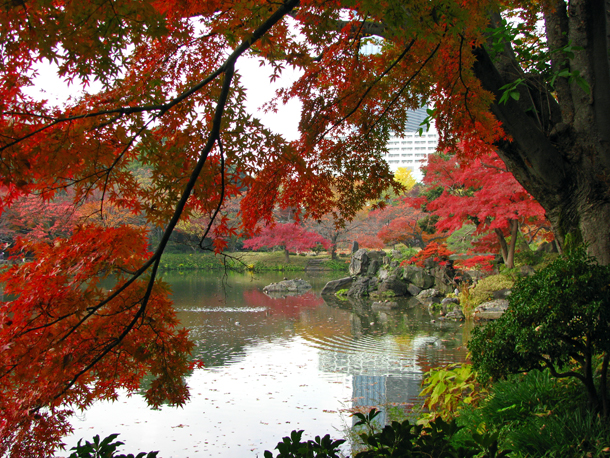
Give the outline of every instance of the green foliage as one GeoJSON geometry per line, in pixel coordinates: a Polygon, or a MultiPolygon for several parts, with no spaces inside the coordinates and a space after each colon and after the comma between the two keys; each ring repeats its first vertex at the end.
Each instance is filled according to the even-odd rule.
{"type": "MultiPolygon", "coordinates": [[[[216,270],[228,270],[242,272],[247,270],[259,272],[278,271],[304,271],[309,261],[307,256],[291,255],[291,264],[286,264],[283,252],[248,252],[226,253],[226,255],[216,255],[212,253],[165,253],[161,260],[160,267],[162,271],[216,270]]],[[[345,261],[333,260],[323,256],[319,256],[315,259],[321,259],[326,270],[341,272],[348,270],[348,265],[345,261]]]]}
{"type": "Polygon", "coordinates": [[[465,303],[467,303],[468,307],[473,308],[485,302],[493,299],[493,293],[500,290],[513,288],[514,280],[511,276],[503,274],[491,275],[480,280],[475,287],[468,291],[468,297],[463,298],[465,303]]]}
{"type": "Polygon", "coordinates": [[[407,247],[405,244],[401,243],[395,246],[395,247],[401,254],[401,258],[405,258],[408,259],[416,255],[419,250],[415,248],[411,247],[407,247]]]}
{"type": "MultiPolygon", "coordinates": [[[[468,345],[475,369],[485,376],[500,378],[512,373],[548,368],[556,377],[572,377],[581,381],[585,387],[593,408],[606,405],[606,389],[597,390],[593,381],[594,355],[607,355],[610,348],[610,266],[600,266],[580,248],[565,256],[558,259],[532,276],[518,281],[509,297],[510,305],[502,317],[486,326],[475,329],[468,345]],[[579,363],[565,369],[573,360],[579,363]]],[[[601,386],[605,386],[608,364],[607,358],[599,371],[601,386]]]]}
{"type": "Polygon", "coordinates": [[[427,205],[434,200],[442,195],[444,189],[441,185],[433,188],[431,187],[426,187],[422,192],[421,190],[420,196],[426,197],[426,203],[422,204],[421,209],[422,211],[427,212],[427,205]]]}
{"type": "Polygon", "coordinates": [[[440,417],[431,422],[427,426],[411,424],[408,419],[402,422],[393,422],[376,433],[374,426],[374,419],[380,412],[373,408],[368,414],[356,413],[355,415],[359,420],[354,426],[364,426],[368,432],[359,434],[361,440],[367,449],[356,454],[354,458],[399,457],[403,458],[418,457],[446,457],[463,458],[476,456],[490,458],[507,456],[510,451],[498,451],[498,434],[481,434],[475,433],[461,445],[457,446],[451,441],[462,427],[458,426],[455,421],[446,422],[440,417]]]}
{"type": "Polygon", "coordinates": [[[276,271],[303,271],[305,266],[293,264],[269,264],[262,261],[258,261],[253,264],[253,269],[255,272],[276,271]]]}
{"type": "Polygon", "coordinates": [[[82,439],[79,440],[76,446],[71,449],[75,451],[68,458],[156,458],[159,452],[158,451],[150,452],[141,452],[136,455],[130,454],[117,454],[116,449],[125,443],[115,440],[119,434],[112,434],[100,441],[99,435],[94,436],[93,442],[86,441],[85,444],[81,444],[82,439]]]}
{"type": "Polygon", "coordinates": [[[229,270],[244,271],[246,266],[235,260],[227,257],[217,256],[210,253],[167,253],[162,256],[159,268],[163,271],[177,271],[200,270],[224,270],[225,268],[229,270]]]}
{"type": "Polygon", "coordinates": [[[426,373],[423,383],[425,387],[419,395],[426,397],[424,405],[430,412],[422,416],[420,422],[426,422],[439,416],[446,420],[455,416],[459,408],[468,405],[474,405],[487,392],[476,382],[476,374],[472,369],[472,365],[455,363],[439,368],[433,369],[426,373]]]}
{"type": "Polygon", "coordinates": [[[460,412],[458,424],[465,426],[464,432],[481,427],[491,431],[500,431],[500,445],[512,449],[515,456],[575,457],[598,456],[607,456],[603,450],[610,445],[610,425],[583,408],[586,403],[586,393],[575,383],[552,377],[548,371],[533,371],[526,374],[511,375],[505,380],[494,383],[490,390],[490,395],[475,408],[467,407],[460,412]]]}
{"type": "Polygon", "coordinates": [[[515,266],[528,265],[534,267],[538,265],[544,261],[545,257],[549,256],[549,253],[533,251],[534,250],[526,250],[515,253],[515,257],[514,262],[515,266]]]}
{"type": "Polygon", "coordinates": [[[327,269],[338,272],[344,272],[348,270],[349,266],[349,264],[344,261],[332,260],[328,260],[324,262],[324,265],[327,269]]]}
{"type": "Polygon", "coordinates": [[[456,253],[465,253],[472,248],[472,243],[474,239],[473,233],[475,232],[476,228],[473,224],[464,224],[461,228],[453,232],[446,240],[448,248],[456,253]]]}
{"type": "Polygon", "coordinates": [[[438,215],[432,215],[428,214],[428,215],[421,219],[417,221],[418,227],[423,231],[429,234],[433,234],[437,232],[436,225],[440,219],[438,215]]]}
{"type": "MultiPolygon", "coordinates": [[[[284,437],[282,441],[277,444],[276,449],[280,452],[275,458],[340,458],[339,451],[339,447],[346,441],[342,439],[338,440],[332,440],[328,434],[321,438],[317,435],[314,440],[302,441],[303,430],[298,431],[292,431],[290,436],[284,437]]],[[[263,453],[265,458],[273,458],[273,453],[267,450],[263,453]]]]}
{"type": "Polygon", "coordinates": [[[346,296],[349,289],[345,288],[343,289],[338,290],[335,294],[337,297],[342,297],[346,296]]]}

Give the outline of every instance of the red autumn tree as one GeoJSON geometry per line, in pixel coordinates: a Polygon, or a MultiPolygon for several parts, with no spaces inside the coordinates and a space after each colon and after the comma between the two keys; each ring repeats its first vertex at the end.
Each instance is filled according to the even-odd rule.
{"type": "Polygon", "coordinates": [[[285,262],[290,263],[289,252],[291,251],[295,252],[308,250],[319,244],[326,249],[330,249],[330,242],[315,232],[306,231],[303,227],[295,223],[288,223],[265,226],[258,235],[244,241],[243,248],[259,249],[265,247],[269,248],[280,247],[283,249],[285,256],[285,262]]]}
{"type": "Polygon", "coordinates": [[[467,224],[474,224],[476,228],[475,235],[480,236],[472,248],[479,252],[487,252],[497,249],[501,252],[505,263],[508,267],[513,267],[515,250],[519,228],[525,226],[548,226],[544,210],[505,168],[504,164],[495,153],[490,151],[485,155],[468,162],[460,162],[455,155],[441,154],[431,155],[425,168],[424,182],[431,187],[440,187],[444,190],[439,196],[430,201],[426,199],[415,199],[416,202],[426,201],[426,209],[440,218],[436,225],[439,230],[452,232],[467,224]],[[510,235],[510,244],[505,240],[510,235]]]}
{"type": "MultiPolygon", "coordinates": [[[[222,211],[224,201],[241,195],[242,231],[251,235],[260,221],[271,222],[276,207],[293,208],[316,219],[335,209],[344,217],[352,217],[366,200],[379,199],[393,180],[383,154],[390,132],[403,132],[408,111],[426,102],[434,105],[442,146],[475,145],[459,153],[466,160],[485,153],[492,144],[515,177],[543,206],[561,245],[566,238],[585,241],[601,263],[610,264],[610,185],[610,139],[608,20],[605,2],[577,0],[535,2],[376,0],[353,2],[306,0],[265,1],[136,0],[98,1],[32,0],[4,2],[0,23],[0,211],[5,211],[23,196],[40,195],[46,202],[70,187],[75,205],[96,197],[141,216],[163,232],[152,254],[146,253],[146,233],[130,230],[131,246],[112,254],[120,257],[104,265],[83,236],[95,234],[98,250],[107,250],[121,228],[99,227],[74,228],[68,238],[40,246],[18,245],[39,257],[3,279],[19,298],[3,305],[0,323],[0,347],[22,350],[4,354],[0,364],[1,406],[19,406],[2,417],[2,448],[13,447],[14,456],[41,456],[66,428],[65,417],[52,416],[74,400],[82,408],[97,394],[94,374],[110,374],[110,368],[122,368],[106,386],[134,385],[130,354],[154,373],[154,361],[139,355],[149,350],[144,340],[135,350],[128,344],[138,330],[157,329],[157,320],[173,320],[155,278],[161,256],[177,223],[194,215],[213,215],[204,233],[222,251],[236,231],[222,211]],[[273,80],[289,65],[303,72],[298,81],[280,91],[269,107],[293,98],[301,100],[300,138],[290,141],[264,127],[245,107],[246,92],[237,60],[248,55],[270,66],[273,80]],[[70,100],[56,104],[28,93],[40,62],[53,62],[61,78],[72,83],[70,100]],[[85,290],[72,266],[79,266],[93,278],[103,272],[120,272],[128,285],[110,298],[92,294],[78,301],[85,290]],[[39,289],[55,275],[64,279],[63,270],[69,274],[63,287],[45,293],[39,289]],[[363,53],[361,45],[373,36],[382,38],[379,53],[363,53]],[[92,360],[56,356],[75,352],[98,351],[92,360]],[[113,316],[121,306],[131,319],[116,319],[106,327],[104,317],[113,316]],[[147,168],[147,181],[135,174],[134,163],[147,168]],[[534,48],[523,46],[523,34],[536,39],[534,48]],[[520,15],[519,30],[503,18],[520,15]],[[93,348],[98,327],[105,343],[93,348]],[[23,289],[21,279],[40,283],[23,289]],[[87,85],[95,80],[100,85],[97,93],[87,85]],[[26,326],[14,333],[13,323],[26,326]]],[[[172,327],[148,336],[154,350],[173,354],[187,348],[172,327]]],[[[170,379],[177,383],[187,366],[178,364],[175,371],[160,374],[165,388],[156,393],[176,400],[170,379]]]]}
{"type": "Polygon", "coordinates": [[[76,229],[70,240],[56,240],[52,245],[42,241],[19,241],[15,249],[31,253],[36,261],[14,265],[0,274],[5,294],[15,296],[14,300],[3,303],[0,310],[2,363],[0,409],[2,413],[0,424],[0,454],[10,453],[16,457],[51,456],[62,436],[71,430],[66,421],[74,408],[85,408],[98,399],[115,399],[119,389],[138,390],[142,376],[149,374],[154,378],[145,395],[151,405],[159,405],[165,400],[175,404],[183,404],[189,397],[185,382],[175,374],[184,374],[196,364],[187,359],[193,343],[188,340],[186,331],[176,329],[177,323],[171,301],[167,297],[168,287],[159,282],[153,284],[145,279],[134,280],[129,273],[142,268],[149,255],[141,230],[128,227],[102,229],[94,226],[83,226],[76,229]],[[110,275],[116,275],[116,286],[110,291],[101,287],[100,282],[110,275]],[[143,298],[148,302],[145,314],[140,304],[143,298]]]}
{"type": "Polygon", "coordinates": [[[410,247],[417,247],[424,248],[429,242],[444,240],[448,234],[444,233],[428,233],[421,227],[417,218],[401,216],[389,222],[389,224],[379,231],[377,235],[385,244],[395,244],[402,243],[410,247]]]}
{"type": "Polygon", "coordinates": [[[369,235],[364,234],[359,236],[356,240],[360,248],[366,248],[374,250],[382,250],[385,246],[384,242],[377,236],[369,235]]]}
{"type": "Polygon", "coordinates": [[[329,251],[331,255],[331,259],[336,259],[338,246],[342,244],[344,248],[352,248],[347,244],[355,239],[360,240],[360,234],[367,224],[367,219],[368,213],[365,209],[358,211],[353,219],[347,221],[342,219],[334,212],[326,215],[316,221],[312,220],[305,221],[304,226],[306,229],[317,233],[329,242],[329,251]]]}
{"type": "Polygon", "coordinates": [[[0,241],[11,244],[19,237],[25,237],[29,239],[42,239],[51,240],[57,237],[64,238],[69,236],[80,217],[69,196],[59,196],[51,201],[45,202],[40,196],[28,195],[19,199],[11,208],[6,210],[2,216],[2,223],[0,227],[0,241]]]}

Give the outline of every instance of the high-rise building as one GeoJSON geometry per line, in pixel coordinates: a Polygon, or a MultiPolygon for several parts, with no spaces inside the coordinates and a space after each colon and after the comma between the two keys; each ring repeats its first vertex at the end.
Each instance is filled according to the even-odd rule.
{"type": "Polygon", "coordinates": [[[426,131],[426,126],[420,136],[419,130],[422,128],[421,124],[427,116],[426,106],[408,113],[408,120],[406,124],[404,138],[393,134],[389,139],[387,147],[388,151],[386,159],[389,164],[392,171],[396,171],[400,167],[404,167],[411,170],[412,175],[417,181],[421,181],[423,175],[420,169],[422,164],[426,160],[428,155],[436,151],[438,144],[438,133],[433,123],[430,124],[430,129],[426,131]]]}
{"type": "MultiPolygon", "coordinates": [[[[430,129],[426,131],[426,128],[421,125],[428,115],[426,106],[408,112],[408,119],[405,128],[405,133],[404,138],[394,135],[391,136],[388,142],[388,153],[385,158],[394,173],[399,167],[404,167],[410,170],[412,175],[417,181],[421,181],[423,177],[421,170],[422,163],[426,161],[428,155],[436,151],[438,144],[438,133],[433,123],[430,123],[430,129]],[[419,131],[423,128],[421,136],[419,131]]],[[[360,52],[364,55],[378,54],[381,49],[381,41],[374,39],[365,42],[360,48],[360,52]]]]}

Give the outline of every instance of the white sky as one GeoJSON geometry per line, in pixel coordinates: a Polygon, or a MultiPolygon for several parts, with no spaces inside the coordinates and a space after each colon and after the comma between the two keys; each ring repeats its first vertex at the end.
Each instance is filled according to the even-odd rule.
{"type": "MultiPolygon", "coordinates": [[[[279,134],[283,134],[286,139],[291,140],[298,138],[298,124],[300,116],[301,104],[294,99],[284,106],[280,105],[277,113],[265,113],[260,110],[263,104],[267,102],[275,95],[275,91],[281,87],[289,85],[298,78],[299,74],[290,68],[284,70],[281,77],[272,83],[270,79],[271,70],[269,66],[260,67],[258,59],[242,57],[237,61],[237,67],[242,77],[241,79],[247,90],[247,100],[246,105],[250,113],[260,118],[264,125],[279,134]]],[[[38,66],[39,75],[34,82],[34,86],[25,90],[29,95],[38,99],[46,98],[52,105],[60,105],[72,94],[76,91],[80,91],[80,87],[74,84],[70,86],[57,75],[56,68],[50,64],[38,66]]],[[[88,92],[94,92],[100,88],[93,83],[89,88],[88,92]]]]}

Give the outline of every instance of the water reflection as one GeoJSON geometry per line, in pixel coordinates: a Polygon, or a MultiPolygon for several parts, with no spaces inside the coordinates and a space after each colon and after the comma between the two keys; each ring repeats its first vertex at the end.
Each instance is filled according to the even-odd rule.
{"type": "Polygon", "coordinates": [[[257,276],[238,275],[220,276],[206,274],[182,276],[168,275],[164,278],[173,286],[173,297],[181,322],[190,329],[196,345],[195,356],[204,361],[206,368],[195,372],[188,381],[192,394],[192,401],[182,409],[164,407],[158,412],[148,411],[140,398],[121,399],[116,404],[98,403],[81,421],[74,424],[77,431],[70,444],[83,437],[121,432],[121,438],[128,446],[127,451],[159,449],[163,457],[221,456],[226,457],[262,456],[262,450],[270,449],[293,429],[302,429],[313,435],[328,432],[338,437],[344,421],[338,411],[352,407],[393,403],[417,402],[422,373],[439,364],[463,360],[465,352],[462,346],[468,333],[457,323],[433,323],[426,309],[411,302],[402,302],[396,310],[373,310],[368,300],[342,301],[320,297],[319,292],[329,277],[306,277],[313,287],[311,291],[299,297],[272,298],[262,293],[263,286],[282,279],[284,274],[257,276]]]}

